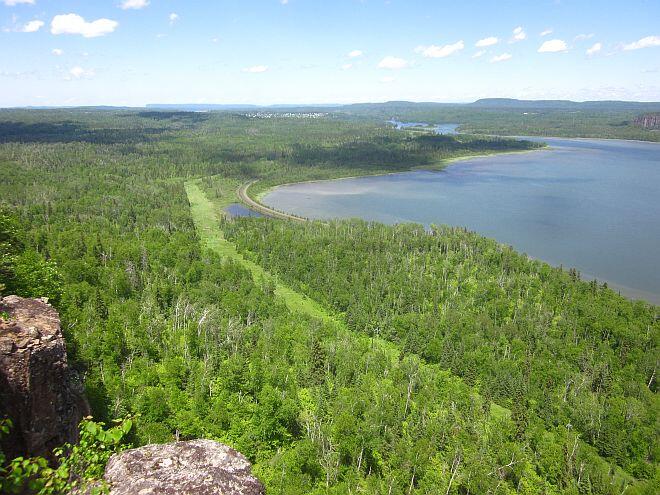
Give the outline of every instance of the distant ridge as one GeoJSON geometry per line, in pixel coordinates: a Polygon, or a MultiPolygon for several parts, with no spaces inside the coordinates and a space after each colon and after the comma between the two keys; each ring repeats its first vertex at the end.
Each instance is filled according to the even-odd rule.
{"type": "Polygon", "coordinates": [[[656,108],[660,109],[660,102],[642,102],[610,100],[577,102],[569,100],[524,100],[505,98],[484,98],[469,104],[467,106],[486,108],[509,109],[546,109],[569,110],[642,110],[652,108],[656,108]]]}
{"type": "Polygon", "coordinates": [[[239,111],[265,109],[277,110],[290,109],[340,108],[343,105],[335,104],[307,104],[303,105],[297,104],[282,104],[266,105],[244,104],[187,104],[147,104],[146,107],[149,110],[169,110],[192,111],[239,111]]]}
{"type": "Polygon", "coordinates": [[[245,104],[187,104],[147,104],[146,108],[150,110],[170,110],[193,111],[229,110],[249,110],[259,108],[259,105],[245,104]]]}
{"type": "Polygon", "coordinates": [[[378,110],[396,111],[417,108],[475,108],[513,110],[556,110],[633,111],[653,111],[660,110],[660,102],[642,102],[609,100],[605,101],[591,101],[577,102],[569,100],[525,100],[506,98],[484,98],[471,103],[414,102],[405,100],[370,103],[338,104],[281,104],[264,106],[245,104],[147,104],[146,109],[153,110],[208,111],[231,111],[272,110],[276,111],[289,110],[343,110],[347,111],[378,110]]]}
{"type": "Polygon", "coordinates": [[[17,108],[41,110],[64,109],[108,110],[130,110],[145,109],[149,111],[181,111],[196,112],[219,111],[271,111],[275,112],[290,111],[343,111],[347,112],[374,111],[380,111],[395,112],[409,110],[449,108],[467,108],[517,111],[532,110],[560,110],[569,111],[574,110],[656,112],[660,111],[660,102],[643,102],[610,100],[577,102],[569,100],[525,100],[509,98],[484,98],[472,102],[456,103],[397,101],[375,102],[344,104],[278,104],[268,105],[244,104],[182,103],[153,103],[135,107],[103,105],[89,106],[40,106],[12,107],[17,108]]]}

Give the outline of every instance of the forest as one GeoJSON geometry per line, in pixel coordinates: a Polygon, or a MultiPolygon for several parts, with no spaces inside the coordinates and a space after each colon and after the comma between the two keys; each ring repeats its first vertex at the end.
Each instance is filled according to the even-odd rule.
{"type": "Polygon", "coordinates": [[[336,112],[376,121],[394,119],[402,121],[436,124],[449,123],[460,124],[459,132],[516,136],[534,136],[631,139],[660,142],[660,131],[647,129],[635,123],[635,119],[646,112],[658,111],[658,103],[618,102],[570,102],[561,100],[541,102],[499,99],[486,99],[467,104],[452,104],[397,102],[390,102],[379,104],[359,104],[342,107],[336,112]]]}
{"type": "MultiPolygon", "coordinates": [[[[537,149],[536,143],[475,135],[439,136],[394,130],[382,121],[336,114],[320,119],[252,119],[239,112],[209,112],[62,109],[58,110],[0,110],[0,293],[49,297],[60,313],[71,362],[81,371],[96,422],[131,419],[124,446],[202,437],[220,440],[248,456],[269,494],[653,494],[660,483],[656,373],[660,330],[656,307],[624,299],[600,284],[581,281],[578,272],[549,267],[472,233],[440,226],[428,231],[416,225],[387,226],[357,222],[296,224],[272,219],[227,219],[219,207],[234,198],[235,186],[258,178],[260,187],[284,182],[442,167],[445,160],[464,155],[537,149]],[[190,184],[198,184],[219,215],[210,221],[225,251],[204,243],[191,209],[190,184]],[[316,313],[291,306],[290,297],[316,304],[316,313]],[[256,266],[270,277],[254,277],[256,266]],[[282,296],[281,282],[294,296],[282,296]]],[[[21,490],[8,459],[0,469],[3,490],[21,490]]]]}
{"type": "MultiPolygon", "coordinates": [[[[441,103],[397,101],[330,106],[284,107],[280,106],[268,107],[249,106],[235,109],[250,113],[264,112],[275,115],[291,112],[319,112],[339,118],[366,121],[376,125],[392,119],[404,122],[413,122],[433,124],[459,124],[459,132],[506,136],[533,136],[629,139],[660,142],[660,131],[642,126],[638,119],[645,114],[660,111],[660,104],[652,102],[606,101],[594,101],[576,102],[565,100],[521,100],[501,98],[488,98],[469,103],[441,103]]],[[[147,108],[171,111],[185,110],[209,111],[223,109],[228,112],[231,107],[214,105],[185,105],[151,105],[147,108]]]]}

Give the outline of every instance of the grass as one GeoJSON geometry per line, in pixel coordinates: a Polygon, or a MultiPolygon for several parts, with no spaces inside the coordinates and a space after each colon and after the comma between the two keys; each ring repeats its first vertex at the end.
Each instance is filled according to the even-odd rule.
{"type": "MultiPolygon", "coordinates": [[[[200,179],[186,182],[185,187],[190,204],[193,221],[203,246],[214,251],[224,259],[230,259],[239,263],[250,272],[255,283],[259,284],[264,281],[274,283],[276,297],[280,298],[292,312],[307,315],[335,325],[340,335],[344,332],[356,335],[358,339],[369,342],[371,346],[378,346],[391,361],[401,360],[402,352],[394,343],[382,339],[356,334],[350,330],[341,318],[335,317],[317,302],[279,282],[276,277],[265,270],[259,265],[247,259],[239,253],[235,245],[226,239],[220,227],[220,216],[224,215],[223,208],[238,200],[236,189],[237,182],[231,179],[220,179],[215,189],[217,198],[215,202],[209,200],[200,186],[200,179]],[[220,189],[223,194],[217,194],[220,189]]],[[[500,426],[500,420],[511,420],[512,415],[511,410],[496,403],[490,402],[489,425],[500,426]]],[[[634,481],[632,476],[616,465],[615,470],[618,478],[627,482],[634,481]]],[[[447,371],[447,376],[459,383],[463,379],[447,371]]],[[[480,396],[478,389],[470,386],[476,396],[480,396]]]]}
{"type": "Polygon", "coordinates": [[[302,313],[321,320],[337,322],[337,320],[315,301],[279,282],[276,277],[270,274],[259,265],[247,259],[239,253],[234,244],[226,239],[220,227],[220,218],[222,207],[235,201],[230,195],[225,195],[219,203],[214,203],[207,198],[200,186],[198,181],[192,180],[185,183],[185,188],[191,207],[191,214],[197,231],[203,246],[217,253],[224,259],[230,259],[240,264],[250,272],[255,283],[272,282],[275,286],[275,295],[283,301],[292,312],[302,313]]]}

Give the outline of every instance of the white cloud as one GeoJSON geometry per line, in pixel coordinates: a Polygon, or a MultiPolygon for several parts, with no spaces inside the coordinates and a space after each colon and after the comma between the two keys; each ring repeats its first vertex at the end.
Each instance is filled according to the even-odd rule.
{"type": "Polygon", "coordinates": [[[489,61],[492,63],[496,63],[506,61],[512,58],[512,55],[508,53],[503,53],[503,54],[495,56],[489,61]]]}
{"type": "Polygon", "coordinates": [[[85,72],[85,70],[81,67],[77,66],[70,69],[69,74],[75,78],[80,78],[85,72]]]}
{"type": "Polygon", "coordinates": [[[524,40],[528,37],[524,30],[520,25],[513,30],[513,36],[511,40],[510,39],[510,43],[512,43],[524,40]]]}
{"type": "Polygon", "coordinates": [[[498,43],[499,39],[496,37],[487,37],[476,42],[475,46],[478,47],[486,47],[494,45],[498,43]]]}
{"type": "Polygon", "coordinates": [[[79,66],[74,66],[76,67],[71,68],[68,73],[65,79],[69,80],[74,79],[79,79],[83,78],[88,79],[94,77],[95,73],[93,69],[85,69],[79,66]]]}
{"type": "Polygon", "coordinates": [[[482,56],[486,53],[486,50],[478,50],[474,55],[473,53],[472,58],[478,58],[482,56]]]}
{"type": "Polygon", "coordinates": [[[464,43],[462,40],[455,43],[441,46],[432,45],[428,46],[419,46],[415,48],[415,52],[420,53],[425,57],[432,58],[443,58],[451,55],[463,49],[464,47],[464,43]]]}
{"type": "Polygon", "coordinates": [[[349,63],[341,66],[341,69],[344,70],[348,70],[352,68],[353,66],[354,65],[349,63]]]}
{"type": "Polygon", "coordinates": [[[268,70],[268,66],[262,65],[251,66],[253,67],[244,68],[241,72],[250,73],[263,73],[267,71],[268,70]]]}
{"type": "Polygon", "coordinates": [[[51,33],[55,35],[64,34],[79,34],[86,38],[92,38],[106,35],[114,31],[118,27],[119,23],[113,20],[102,18],[88,23],[84,18],[76,14],[66,14],[64,15],[56,15],[51,22],[51,33]]]}
{"type": "Polygon", "coordinates": [[[553,33],[553,30],[551,29],[546,29],[540,33],[540,36],[543,37],[549,35],[553,33]]]}
{"type": "Polygon", "coordinates": [[[287,5],[289,2],[289,0],[280,0],[280,3],[283,5],[287,5]]]}
{"type": "Polygon", "coordinates": [[[42,28],[45,24],[43,21],[39,20],[34,20],[27,22],[20,30],[21,32],[30,33],[35,32],[42,28]]]}
{"type": "Polygon", "coordinates": [[[121,4],[120,3],[120,8],[124,10],[133,9],[141,9],[146,7],[150,4],[149,0],[123,0],[121,4]]]}
{"type": "Polygon", "coordinates": [[[593,45],[593,46],[586,50],[586,55],[591,56],[601,51],[602,49],[602,43],[598,42],[593,45]]]}
{"type": "Polygon", "coordinates": [[[594,37],[594,34],[592,33],[588,34],[581,34],[577,35],[574,39],[576,41],[580,41],[590,39],[594,37]]]}
{"type": "Polygon", "coordinates": [[[14,6],[20,4],[28,4],[32,5],[35,4],[35,0],[3,0],[3,3],[8,6],[14,6]]]}
{"type": "Polygon", "coordinates": [[[651,47],[660,46],[660,36],[647,36],[635,42],[628,44],[623,45],[623,49],[627,51],[634,50],[651,47]]]}
{"type": "Polygon", "coordinates": [[[555,39],[544,42],[539,48],[538,51],[540,53],[549,53],[564,52],[568,50],[566,43],[562,40],[558,39],[555,39]]]}
{"type": "Polygon", "coordinates": [[[170,13],[168,17],[170,24],[171,26],[179,20],[179,15],[176,13],[170,13]]]}
{"type": "Polygon", "coordinates": [[[402,69],[408,67],[408,62],[404,59],[391,56],[387,56],[381,60],[378,65],[378,68],[383,69],[397,70],[402,69]]]}
{"type": "Polygon", "coordinates": [[[347,54],[349,58],[353,58],[360,57],[364,54],[363,53],[361,50],[352,50],[347,54]]]}
{"type": "Polygon", "coordinates": [[[56,56],[60,56],[64,54],[64,52],[62,49],[56,48],[52,50],[51,53],[56,56]]]}
{"type": "Polygon", "coordinates": [[[386,77],[382,77],[380,80],[381,83],[391,83],[397,80],[395,79],[397,78],[390,76],[384,76],[386,77]]]}

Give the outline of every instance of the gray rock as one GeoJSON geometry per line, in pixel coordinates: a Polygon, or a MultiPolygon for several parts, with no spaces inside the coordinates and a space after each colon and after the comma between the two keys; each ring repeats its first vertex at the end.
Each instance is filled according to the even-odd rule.
{"type": "Polygon", "coordinates": [[[106,466],[105,479],[110,485],[110,495],[145,495],[154,494],[209,495],[213,494],[230,495],[261,495],[265,493],[263,485],[251,473],[251,466],[248,460],[240,453],[218,442],[210,440],[200,439],[166,444],[154,444],[113,455],[106,466]]]}
{"type": "Polygon", "coordinates": [[[63,444],[76,442],[78,435],[78,425],[82,418],[89,414],[89,406],[84,396],[82,384],[76,372],[68,366],[65,343],[61,332],[59,314],[45,299],[28,299],[15,296],[8,296],[0,299],[0,312],[7,312],[9,319],[0,319],[0,417],[8,416],[14,425],[9,435],[2,439],[2,448],[9,458],[20,456],[43,456],[53,461],[52,451],[63,444]]]}

